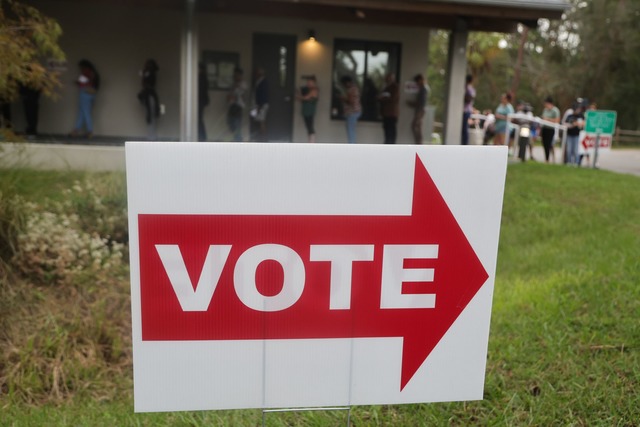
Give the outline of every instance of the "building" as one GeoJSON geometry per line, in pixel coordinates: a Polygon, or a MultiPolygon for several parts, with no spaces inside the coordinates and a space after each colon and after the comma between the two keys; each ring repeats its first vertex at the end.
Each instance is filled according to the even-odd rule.
{"type": "MultiPolygon", "coordinates": [[[[344,73],[352,73],[362,88],[364,115],[358,125],[358,141],[364,143],[382,143],[382,133],[373,99],[385,72],[395,72],[402,88],[416,73],[424,73],[428,66],[429,31],[436,28],[451,30],[448,100],[462,100],[466,70],[466,44],[468,31],[514,31],[518,22],[533,26],[539,18],[558,19],[567,6],[566,0],[163,0],[32,0],[33,5],[59,21],[64,31],[60,43],[67,56],[67,64],[51,64],[59,71],[63,85],[58,99],[41,101],[39,131],[50,134],[66,134],[72,130],[77,108],[76,65],[81,58],[91,59],[101,74],[101,86],[94,108],[94,134],[144,140],[146,133],[145,113],[137,97],[141,87],[139,72],[147,58],[153,58],[159,64],[158,93],[166,113],[159,120],[158,138],[170,140],[195,140],[197,136],[197,70],[199,60],[206,64],[209,80],[210,103],[204,113],[209,140],[230,140],[226,129],[226,98],[230,75],[235,65],[244,69],[246,82],[251,85],[252,70],[257,66],[265,67],[270,87],[269,139],[276,141],[306,142],[306,133],[295,93],[305,75],[316,74],[321,93],[316,118],[319,142],[345,142],[346,134],[335,95],[337,79],[344,73]]],[[[462,102],[448,102],[446,113],[445,144],[460,140],[462,102]]],[[[401,90],[398,142],[411,142],[410,124],[411,113],[405,102],[413,95],[401,90]]],[[[244,117],[244,139],[248,140],[248,117],[244,117]]],[[[20,114],[15,114],[16,128],[20,129],[20,114]]]]}

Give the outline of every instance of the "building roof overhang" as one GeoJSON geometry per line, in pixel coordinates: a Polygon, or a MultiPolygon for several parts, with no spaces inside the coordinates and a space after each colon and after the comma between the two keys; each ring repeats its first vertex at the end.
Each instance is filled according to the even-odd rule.
{"type": "Polygon", "coordinates": [[[348,22],[355,23],[427,27],[441,29],[456,29],[462,24],[470,31],[487,31],[512,32],[519,23],[535,27],[539,18],[558,19],[569,6],[567,0],[199,0],[198,5],[199,10],[215,12],[254,14],[265,16],[282,16],[313,20],[348,22]]]}
{"type": "MultiPolygon", "coordinates": [[[[484,31],[513,32],[519,23],[535,27],[539,18],[558,19],[569,6],[568,0],[195,0],[197,10],[201,12],[224,13],[277,17],[288,17],[316,21],[344,22],[358,24],[392,25],[422,27],[452,30],[463,26],[470,31],[484,31]]],[[[188,0],[89,0],[95,2],[152,7],[183,9],[188,0]]]]}

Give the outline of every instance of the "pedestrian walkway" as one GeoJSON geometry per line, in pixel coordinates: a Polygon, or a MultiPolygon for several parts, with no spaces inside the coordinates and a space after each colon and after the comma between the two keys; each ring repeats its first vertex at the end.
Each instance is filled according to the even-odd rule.
{"type": "MultiPolygon", "coordinates": [[[[49,138],[32,143],[20,144],[4,143],[0,145],[0,160],[4,160],[4,164],[19,165],[43,169],[65,170],[64,169],[99,171],[125,170],[124,138],[93,138],[89,140],[63,138],[49,138]]],[[[640,148],[622,148],[600,152],[597,166],[601,169],[615,172],[640,176],[640,148]]],[[[544,162],[544,153],[542,147],[534,146],[534,159],[539,162],[544,162]]],[[[561,165],[561,148],[555,147],[556,164],[561,165]]],[[[591,167],[586,164],[582,167],[591,167]]]]}
{"type": "Polygon", "coordinates": [[[25,143],[0,143],[0,164],[4,167],[28,167],[49,170],[70,170],[105,171],[125,171],[124,138],[110,137],[94,137],[90,139],[75,138],[59,135],[40,135],[34,139],[30,139],[25,143]]]}

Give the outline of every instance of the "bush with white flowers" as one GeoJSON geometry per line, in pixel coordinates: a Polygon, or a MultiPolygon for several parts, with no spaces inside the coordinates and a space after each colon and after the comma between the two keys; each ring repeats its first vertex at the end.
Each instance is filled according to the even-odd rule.
{"type": "Polygon", "coordinates": [[[30,202],[25,205],[26,223],[17,236],[17,250],[12,261],[13,266],[24,275],[37,283],[74,283],[79,277],[90,278],[97,283],[109,279],[110,270],[121,267],[126,250],[126,244],[113,238],[109,233],[110,229],[118,228],[126,230],[126,211],[122,209],[114,209],[106,205],[90,183],[83,185],[78,183],[66,192],[67,198],[62,202],[52,202],[44,209],[30,202]]]}

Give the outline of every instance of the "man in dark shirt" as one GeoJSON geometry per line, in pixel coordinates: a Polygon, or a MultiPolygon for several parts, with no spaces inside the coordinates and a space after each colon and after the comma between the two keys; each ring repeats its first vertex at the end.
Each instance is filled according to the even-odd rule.
{"type": "Polygon", "coordinates": [[[584,126],[584,117],[582,105],[578,105],[575,109],[573,113],[568,116],[565,122],[567,126],[567,164],[579,165],[579,157],[578,153],[579,137],[580,132],[584,126]]]}
{"type": "Polygon", "coordinates": [[[399,112],[399,88],[393,73],[390,73],[385,76],[385,81],[386,85],[382,92],[378,97],[380,103],[384,134],[384,144],[395,144],[397,136],[397,123],[399,112]]]}

